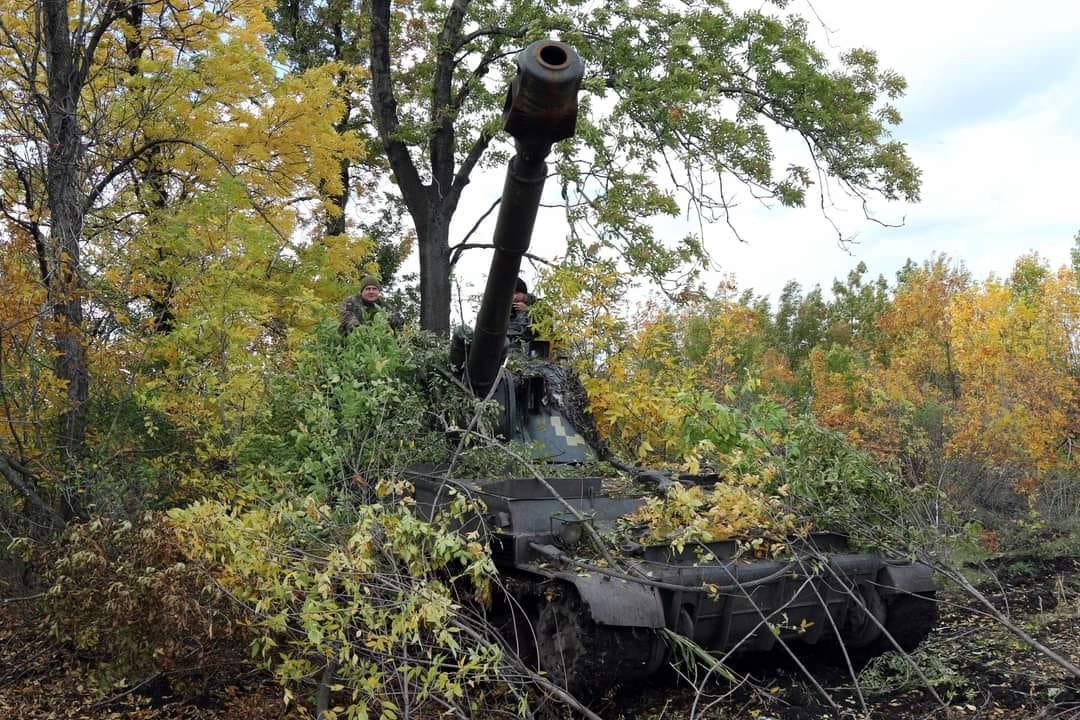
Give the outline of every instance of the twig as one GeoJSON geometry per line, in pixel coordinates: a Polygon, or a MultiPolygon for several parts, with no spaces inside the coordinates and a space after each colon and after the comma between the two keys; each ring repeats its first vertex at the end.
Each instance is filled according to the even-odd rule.
{"type": "Polygon", "coordinates": [[[932,567],[956,582],[970,595],[983,604],[995,619],[1031,647],[1066,670],[1076,678],[1080,678],[1080,668],[1059,653],[1042,644],[1014,623],[991,603],[988,598],[970,583],[963,574],[939,562],[934,561],[932,567]]]}
{"type": "Polygon", "coordinates": [[[827,558],[820,558],[826,561],[821,564],[846,590],[848,594],[866,616],[877,626],[896,652],[901,655],[919,677],[927,689],[941,707],[947,709],[947,705],[937,692],[933,685],[920,667],[900,645],[879,619],[867,608],[859,594],[853,592],[827,561],[827,558]]]}
{"type": "Polygon", "coordinates": [[[159,671],[119,693],[104,699],[96,703],[89,708],[92,710],[107,707],[163,676],[163,672],[159,671]]]}
{"type": "Polygon", "coordinates": [[[498,206],[501,202],[501,194],[482,215],[478,219],[460,242],[451,248],[453,254],[450,264],[452,268],[455,263],[460,252],[460,247],[466,244],[468,240],[476,231],[483,222],[498,206]]]}
{"type": "MultiPolygon", "coordinates": [[[[863,713],[869,716],[869,712],[864,695],[845,643],[832,613],[828,610],[828,605],[815,584],[811,583],[810,587],[821,606],[825,611],[825,615],[834,634],[844,659],[846,667],[850,676],[863,713]]],[[[797,561],[804,567],[802,558],[797,556],[797,561]]]]}
{"type": "MultiPolygon", "coordinates": [[[[561,701],[591,720],[603,720],[592,711],[566,690],[526,666],[522,665],[520,669],[537,685],[555,696],[561,701]]],[[[454,624],[463,632],[479,642],[485,643],[489,642],[472,628],[460,623],[454,624]]]]}
{"type": "Polygon", "coordinates": [[[0,598],[0,604],[5,604],[18,602],[35,600],[45,596],[47,592],[42,592],[27,596],[7,598],[0,598]]]}

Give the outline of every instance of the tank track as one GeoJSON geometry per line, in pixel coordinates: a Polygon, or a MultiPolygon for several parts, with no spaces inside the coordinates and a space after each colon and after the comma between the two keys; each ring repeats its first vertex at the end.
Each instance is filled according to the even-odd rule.
{"type": "Polygon", "coordinates": [[[655,632],[648,628],[618,627],[599,624],[592,620],[589,611],[572,585],[561,581],[536,583],[531,613],[532,633],[535,640],[535,659],[539,669],[554,683],[580,698],[589,698],[614,687],[646,677],[654,670],[657,651],[661,652],[662,641],[655,632]]]}

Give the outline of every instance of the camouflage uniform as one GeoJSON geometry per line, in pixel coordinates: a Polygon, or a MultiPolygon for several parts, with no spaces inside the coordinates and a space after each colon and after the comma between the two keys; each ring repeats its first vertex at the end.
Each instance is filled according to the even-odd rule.
{"type": "MultiPolygon", "coordinates": [[[[343,304],[339,324],[339,332],[343,337],[359,325],[370,322],[379,313],[385,313],[389,324],[392,329],[397,330],[401,328],[403,323],[400,313],[393,309],[389,309],[379,300],[370,303],[362,298],[362,291],[346,299],[343,304]]],[[[370,285],[380,285],[374,278],[367,276],[361,282],[361,289],[370,285]]]]}
{"type": "Polygon", "coordinates": [[[521,349],[527,351],[531,342],[535,338],[531,327],[528,306],[533,304],[537,298],[531,294],[527,294],[526,307],[518,311],[512,310],[507,331],[507,336],[512,348],[521,349]]]}

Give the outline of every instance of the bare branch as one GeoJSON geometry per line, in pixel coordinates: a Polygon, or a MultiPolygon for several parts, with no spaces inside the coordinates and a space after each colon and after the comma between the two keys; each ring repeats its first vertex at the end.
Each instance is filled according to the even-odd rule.
{"type": "Polygon", "coordinates": [[[456,45],[455,51],[460,50],[477,38],[489,36],[503,36],[511,38],[520,38],[524,36],[528,29],[525,25],[518,29],[513,30],[503,27],[496,27],[482,28],[474,31],[463,36],[456,45]]]}
{"type": "MultiPolygon", "coordinates": [[[[495,245],[488,243],[462,243],[454,246],[450,262],[451,270],[456,264],[465,250],[476,249],[494,249],[495,245]]],[[[555,264],[546,259],[529,252],[525,252],[522,256],[533,262],[539,263],[551,267],[555,264]]]]}
{"type": "Polygon", "coordinates": [[[451,189],[455,204],[461,192],[468,183],[471,172],[490,143],[493,135],[485,129],[480,134],[460,166],[453,180],[451,189]]]}
{"type": "Polygon", "coordinates": [[[201,143],[181,138],[166,138],[149,141],[120,160],[114,166],[94,187],[87,195],[83,205],[83,213],[89,213],[99,197],[113,180],[124,172],[135,162],[146,153],[162,145],[175,144],[188,145],[197,149],[213,159],[227,171],[231,177],[235,175],[231,167],[212,151],[201,143]]]}
{"type": "MultiPolygon", "coordinates": [[[[498,206],[501,202],[501,195],[491,205],[478,219],[464,237],[461,242],[451,247],[451,251],[456,251],[458,247],[464,245],[475,232],[483,222],[498,206]]],[[[451,259],[451,267],[455,261],[451,259]]]]}

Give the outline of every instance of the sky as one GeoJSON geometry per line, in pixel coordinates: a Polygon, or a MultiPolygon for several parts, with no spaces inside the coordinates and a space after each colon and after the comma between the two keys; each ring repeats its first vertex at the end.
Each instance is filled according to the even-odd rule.
{"type": "MultiPolygon", "coordinates": [[[[921,201],[913,204],[874,201],[871,214],[891,228],[866,220],[860,206],[833,195],[836,206],[828,214],[852,242],[841,246],[836,231],[809,195],[807,209],[764,208],[745,193],[732,213],[743,243],[723,225],[706,227],[704,239],[716,266],[706,276],[706,286],[716,286],[722,274],[733,273],[740,287],[776,297],[787,280],[797,280],[806,290],[818,283],[826,289],[862,260],[872,276],[883,273],[890,281],[908,257],[920,262],[936,251],[963,261],[976,279],[1007,275],[1018,256],[1035,250],[1055,267],[1068,262],[1074,234],[1080,230],[1080,9],[1076,0],[1041,0],[1032,4],[1010,0],[910,0],[890,3],[868,0],[793,0],[790,9],[808,18],[819,47],[833,55],[855,46],[875,49],[883,66],[899,71],[908,81],[908,94],[897,103],[905,122],[894,132],[923,171],[921,201]]],[[[501,173],[488,170],[464,194],[452,231],[451,243],[464,234],[500,191],[501,173]]],[[[541,210],[532,250],[555,256],[559,250],[560,210],[541,210]]],[[[474,252],[463,258],[458,271],[465,287],[481,287],[488,260],[484,252],[474,252]]],[[[677,237],[698,226],[679,222],[664,224],[677,237]]],[[[490,238],[493,217],[476,234],[490,238]]],[[[522,274],[529,281],[533,273],[527,265],[522,274]]]]}

